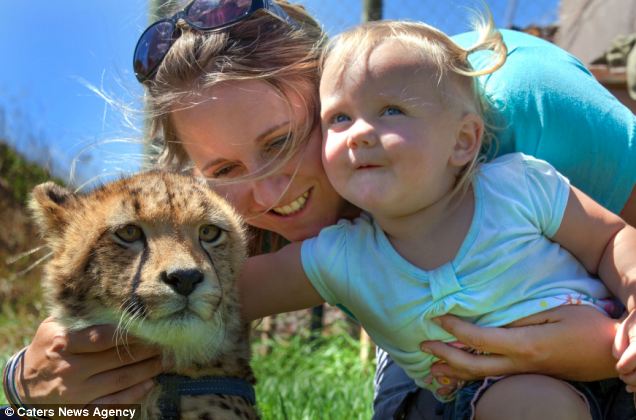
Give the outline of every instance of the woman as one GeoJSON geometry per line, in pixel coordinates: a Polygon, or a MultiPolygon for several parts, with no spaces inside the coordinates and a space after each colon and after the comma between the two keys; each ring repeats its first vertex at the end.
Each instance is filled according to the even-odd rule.
{"type": "MultiPolygon", "coordinates": [[[[191,164],[235,205],[255,231],[270,231],[292,241],[308,238],[341,217],[354,217],[358,212],[336,194],[323,172],[320,157],[321,135],[317,123],[318,58],[324,36],[320,28],[300,6],[264,1],[241,1],[242,12],[231,16],[235,22],[220,19],[228,10],[214,10],[217,2],[196,0],[173,19],[148,28],[138,44],[135,65],[137,76],[146,86],[152,139],[162,146],[158,159],[160,166],[182,168],[191,164]]],[[[586,192],[618,213],[625,207],[624,217],[633,224],[636,219],[636,195],[632,191],[636,174],[627,162],[634,162],[634,116],[597,84],[574,59],[555,47],[524,35],[507,34],[506,41],[520,43],[510,49],[509,62],[484,86],[494,102],[493,125],[497,127],[502,152],[525,151],[550,161],[586,192]],[[583,172],[576,172],[582,154],[587,165],[583,172]],[[602,156],[609,137],[613,147],[602,156]],[[561,149],[545,157],[544,150],[561,149]],[[616,183],[615,172],[626,175],[616,183]]],[[[105,325],[67,334],[49,318],[42,323],[13,375],[17,396],[25,403],[133,403],[152,388],[152,378],[162,370],[155,350],[138,343],[120,354],[111,341],[113,328],[105,325]]],[[[438,367],[443,377],[467,379],[502,373],[538,372],[571,379],[598,379],[617,376],[610,350],[617,322],[581,308],[566,307],[553,312],[550,324],[509,330],[482,330],[455,319],[445,319],[443,324],[461,340],[498,354],[494,356],[469,355],[440,343],[426,343],[428,349],[450,364],[438,367]],[[563,354],[561,349],[573,342],[586,352],[563,354]],[[598,331],[589,335],[590,324],[598,331]]],[[[421,418],[422,403],[430,415],[434,407],[409,381],[404,381],[393,364],[379,364],[376,418],[388,418],[396,414],[421,418]]]]}

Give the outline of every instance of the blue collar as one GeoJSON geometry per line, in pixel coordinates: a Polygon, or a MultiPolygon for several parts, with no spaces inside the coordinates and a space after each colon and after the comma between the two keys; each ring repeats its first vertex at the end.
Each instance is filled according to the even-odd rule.
{"type": "Polygon", "coordinates": [[[208,395],[212,394],[238,396],[243,398],[252,405],[256,404],[255,392],[253,386],[247,381],[243,379],[234,377],[221,377],[209,376],[197,378],[192,378],[180,375],[170,374],[162,374],[157,377],[158,382],[162,387],[162,392],[158,403],[161,414],[161,418],[166,420],[180,419],[180,396],[187,396],[208,395]]]}

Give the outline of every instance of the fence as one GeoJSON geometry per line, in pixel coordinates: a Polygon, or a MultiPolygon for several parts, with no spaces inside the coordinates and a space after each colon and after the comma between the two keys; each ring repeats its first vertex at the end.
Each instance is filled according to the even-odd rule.
{"type": "Polygon", "coordinates": [[[389,19],[405,19],[422,21],[434,26],[451,35],[465,31],[470,29],[470,18],[474,11],[482,11],[486,2],[493,15],[496,25],[501,28],[537,26],[543,27],[554,24],[558,19],[560,1],[556,0],[487,0],[483,2],[479,0],[327,0],[292,0],[292,2],[302,4],[318,19],[330,35],[334,35],[363,21],[365,4],[378,4],[382,5],[382,18],[389,19]]]}

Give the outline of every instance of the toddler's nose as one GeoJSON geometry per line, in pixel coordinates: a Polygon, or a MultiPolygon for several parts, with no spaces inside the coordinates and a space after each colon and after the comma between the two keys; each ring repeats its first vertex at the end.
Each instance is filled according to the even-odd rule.
{"type": "Polygon", "coordinates": [[[363,120],[357,120],[350,129],[350,134],[347,140],[347,146],[351,149],[355,149],[359,147],[371,147],[375,145],[378,139],[374,126],[363,120]]]}

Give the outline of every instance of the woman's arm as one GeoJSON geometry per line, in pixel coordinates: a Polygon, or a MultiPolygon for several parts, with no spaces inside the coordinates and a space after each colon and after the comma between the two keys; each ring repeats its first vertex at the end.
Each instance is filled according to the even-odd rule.
{"type": "Polygon", "coordinates": [[[116,346],[114,340],[115,327],[103,325],[72,332],[66,332],[63,327],[51,318],[46,318],[39,327],[24,357],[22,363],[18,364],[14,379],[19,398],[26,404],[76,404],[85,405],[89,403],[112,404],[129,404],[138,402],[147,394],[154,385],[152,378],[163,371],[157,349],[142,344],[131,337],[126,347],[116,346]]]}

